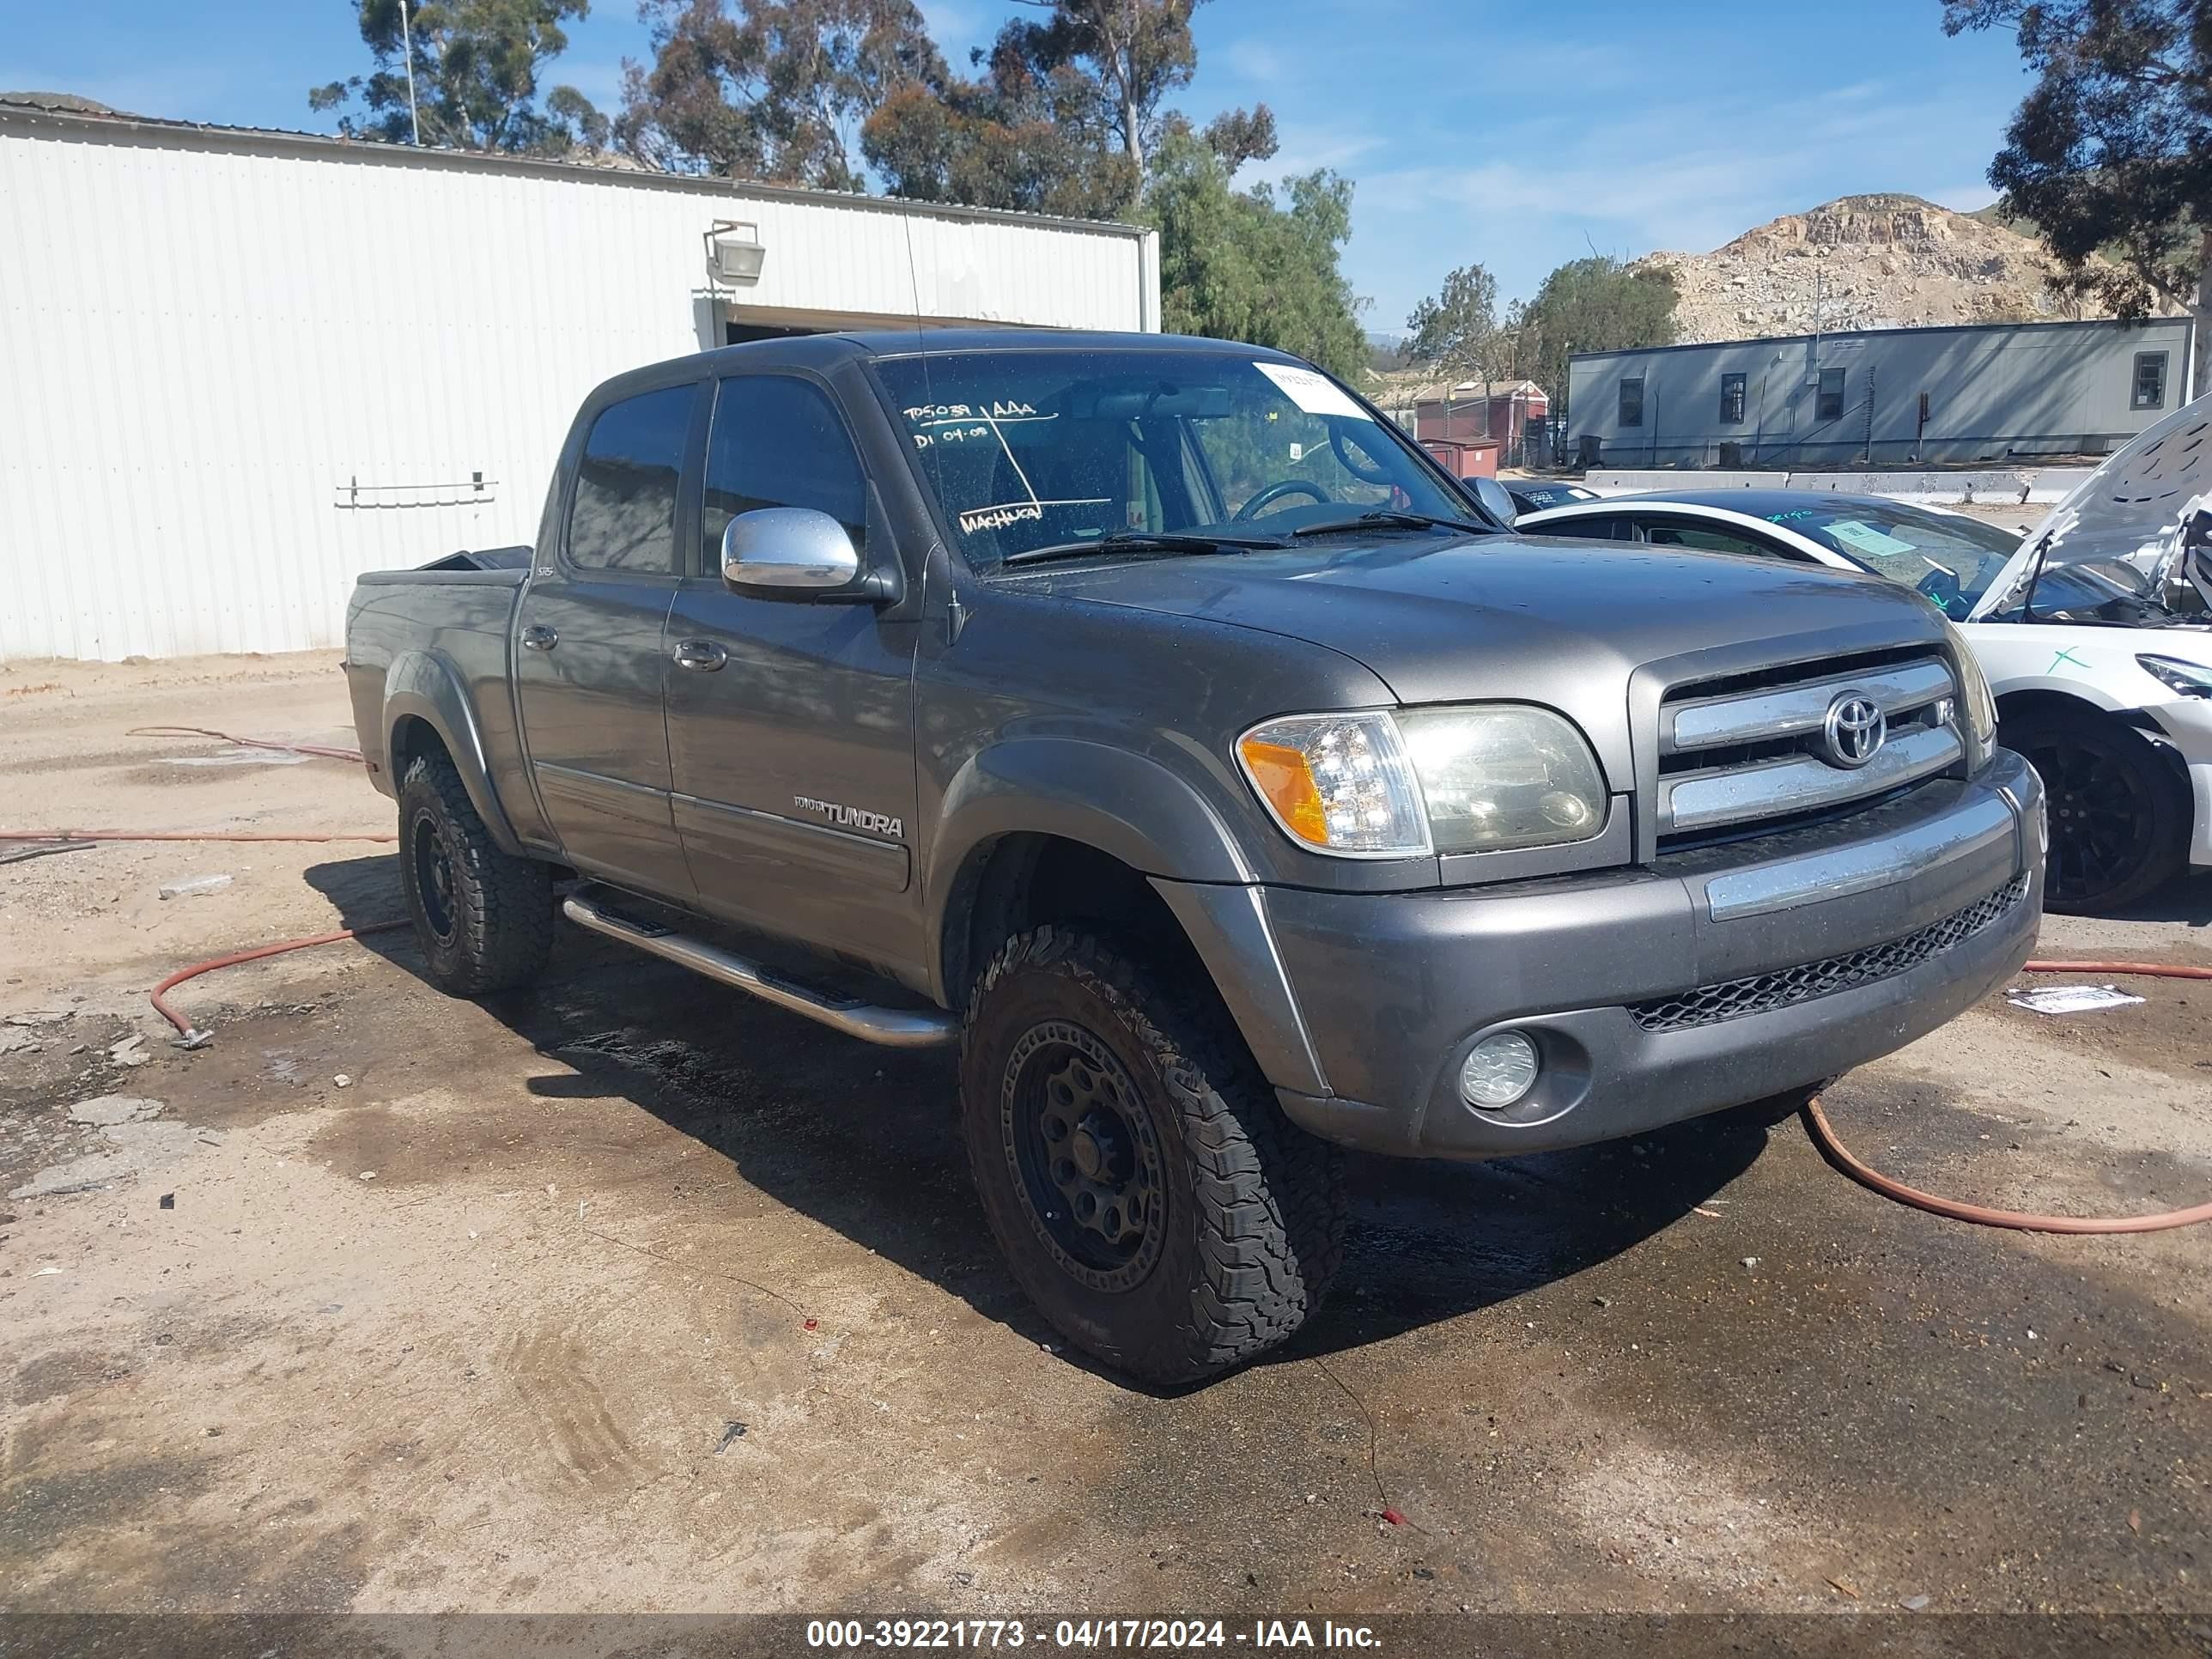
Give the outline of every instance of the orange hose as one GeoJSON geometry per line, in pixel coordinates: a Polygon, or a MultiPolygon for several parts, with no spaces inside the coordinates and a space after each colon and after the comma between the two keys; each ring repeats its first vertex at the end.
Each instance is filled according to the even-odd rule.
{"type": "Polygon", "coordinates": [[[358,750],[237,736],[212,729],[179,726],[157,726],[131,728],[124,735],[142,736],[197,736],[225,742],[235,746],[270,750],[365,764],[363,755],[358,750]]]}
{"type": "MultiPolygon", "coordinates": [[[[1816,1095],[1802,1109],[1808,1134],[1824,1156],[1842,1172],[1871,1189],[1898,1202],[1940,1216],[1989,1227],[2069,1235],[2116,1235],[2166,1231],[2212,1221],[2212,1202],[2178,1210],[2126,1218],[2081,1218],[2001,1210],[1949,1199],[1905,1185],[1863,1163],[1839,1141],[1816,1095]]],[[[2023,964],[2023,971],[2083,973],[2212,980],[2212,968],[2189,965],[2078,960],[2032,960],[2023,964]]]]}
{"type": "Polygon", "coordinates": [[[32,830],[0,830],[0,841],[154,842],[279,842],[325,843],[354,842],[390,844],[397,842],[397,836],[362,833],[316,834],[241,832],[171,832],[167,831],[72,829],[32,830]]]}
{"type": "Polygon", "coordinates": [[[2032,960],[2023,964],[2023,971],[2078,973],[2212,980],[2212,968],[2193,965],[2081,960],[2032,960]]]}
{"type": "Polygon", "coordinates": [[[295,951],[411,926],[406,920],[393,920],[270,945],[198,962],[169,975],[155,987],[149,996],[155,1010],[178,1030],[188,1048],[204,1047],[212,1034],[193,1027],[166,1002],[164,994],[189,979],[221,969],[295,951]]]}

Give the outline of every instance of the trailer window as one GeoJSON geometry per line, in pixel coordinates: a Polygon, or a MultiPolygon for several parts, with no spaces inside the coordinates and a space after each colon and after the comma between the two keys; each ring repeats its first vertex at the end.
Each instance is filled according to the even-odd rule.
{"type": "Polygon", "coordinates": [[[1827,422],[1841,419],[1844,412],[1847,371],[1842,368],[1821,368],[1819,376],[1815,416],[1816,422],[1827,422]]]}
{"type": "Polygon", "coordinates": [[[1619,424],[1623,427],[1639,427],[1643,422],[1644,381],[1642,377],[1623,379],[1619,386],[1619,424]]]}
{"type": "Polygon", "coordinates": [[[2142,352],[2135,355],[2130,409],[2140,410],[2162,408],[2165,402],[2165,390],[2168,355],[2165,352],[2142,352]]]}
{"type": "Polygon", "coordinates": [[[1745,417],[1747,397],[1747,375],[1741,373],[1723,374],[1721,380],[1719,421],[1724,424],[1741,424],[1745,417]]]}

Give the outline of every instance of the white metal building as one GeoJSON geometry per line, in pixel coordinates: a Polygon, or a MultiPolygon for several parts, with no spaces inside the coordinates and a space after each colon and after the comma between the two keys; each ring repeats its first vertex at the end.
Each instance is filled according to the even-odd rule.
{"type": "Polygon", "coordinates": [[[1139,228],[647,173],[0,104],[0,660],[285,650],[340,643],[345,599],[359,570],[421,562],[457,548],[531,541],[559,443],[582,395],[611,373],[768,331],[962,322],[1156,331],[1159,282],[1156,234],[1139,228]]]}

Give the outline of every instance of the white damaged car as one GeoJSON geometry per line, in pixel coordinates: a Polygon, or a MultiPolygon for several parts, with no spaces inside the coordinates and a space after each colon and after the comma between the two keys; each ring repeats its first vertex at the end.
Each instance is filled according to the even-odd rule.
{"type": "Polygon", "coordinates": [[[1518,533],[1693,547],[1868,571],[1916,588],[1962,629],[1997,698],[2000,741],[2032,761],[2047,785],[2051,837],[2045,902],[2054,911],[2106,911],[2139,901],[2187,866],[2212,866],[2212,398],[2171,414],[2112,455],[2027,534],[1960,514],[1872,497],[1807,490],[1692,489],[1587,501],[1516,517],[1518,533]]]}

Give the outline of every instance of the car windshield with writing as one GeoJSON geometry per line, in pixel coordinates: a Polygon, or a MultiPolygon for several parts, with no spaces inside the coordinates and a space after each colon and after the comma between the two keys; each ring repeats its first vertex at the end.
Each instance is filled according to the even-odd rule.
{"type": "Polygon", "coordinates": [[[1309,367],[1209,351],[1048,349],[959,351],[881,360],[876,364],[919,465],[963,555],[979,568],[1103,543],[1100,553],[1170,556],[1244,551],[1346,525],[1362,533],[1433,534],[1478,518],[1428,467],[1394,428],[1376,421],[1336,382],[1309,367]]]}
{"type": "MultiPolygon", "coordinates": [[[[2021,547],[2020,532],[1960,514],[1855,499],[1830,507],[1797,508],[1770,516],[1777,522],[1844,554],[1867,568],[1917,590],[1954,620],[1966,620],[2021,547]]],[[[2036,621],[2139,622],[2164,613],[2145,596],[2142,582],[2124,568],[2085,565],[2046,572],[2035,606],[2036,621]]],[[[2019,620],[2017,599],[1984,620],[2019,620]]]]}

